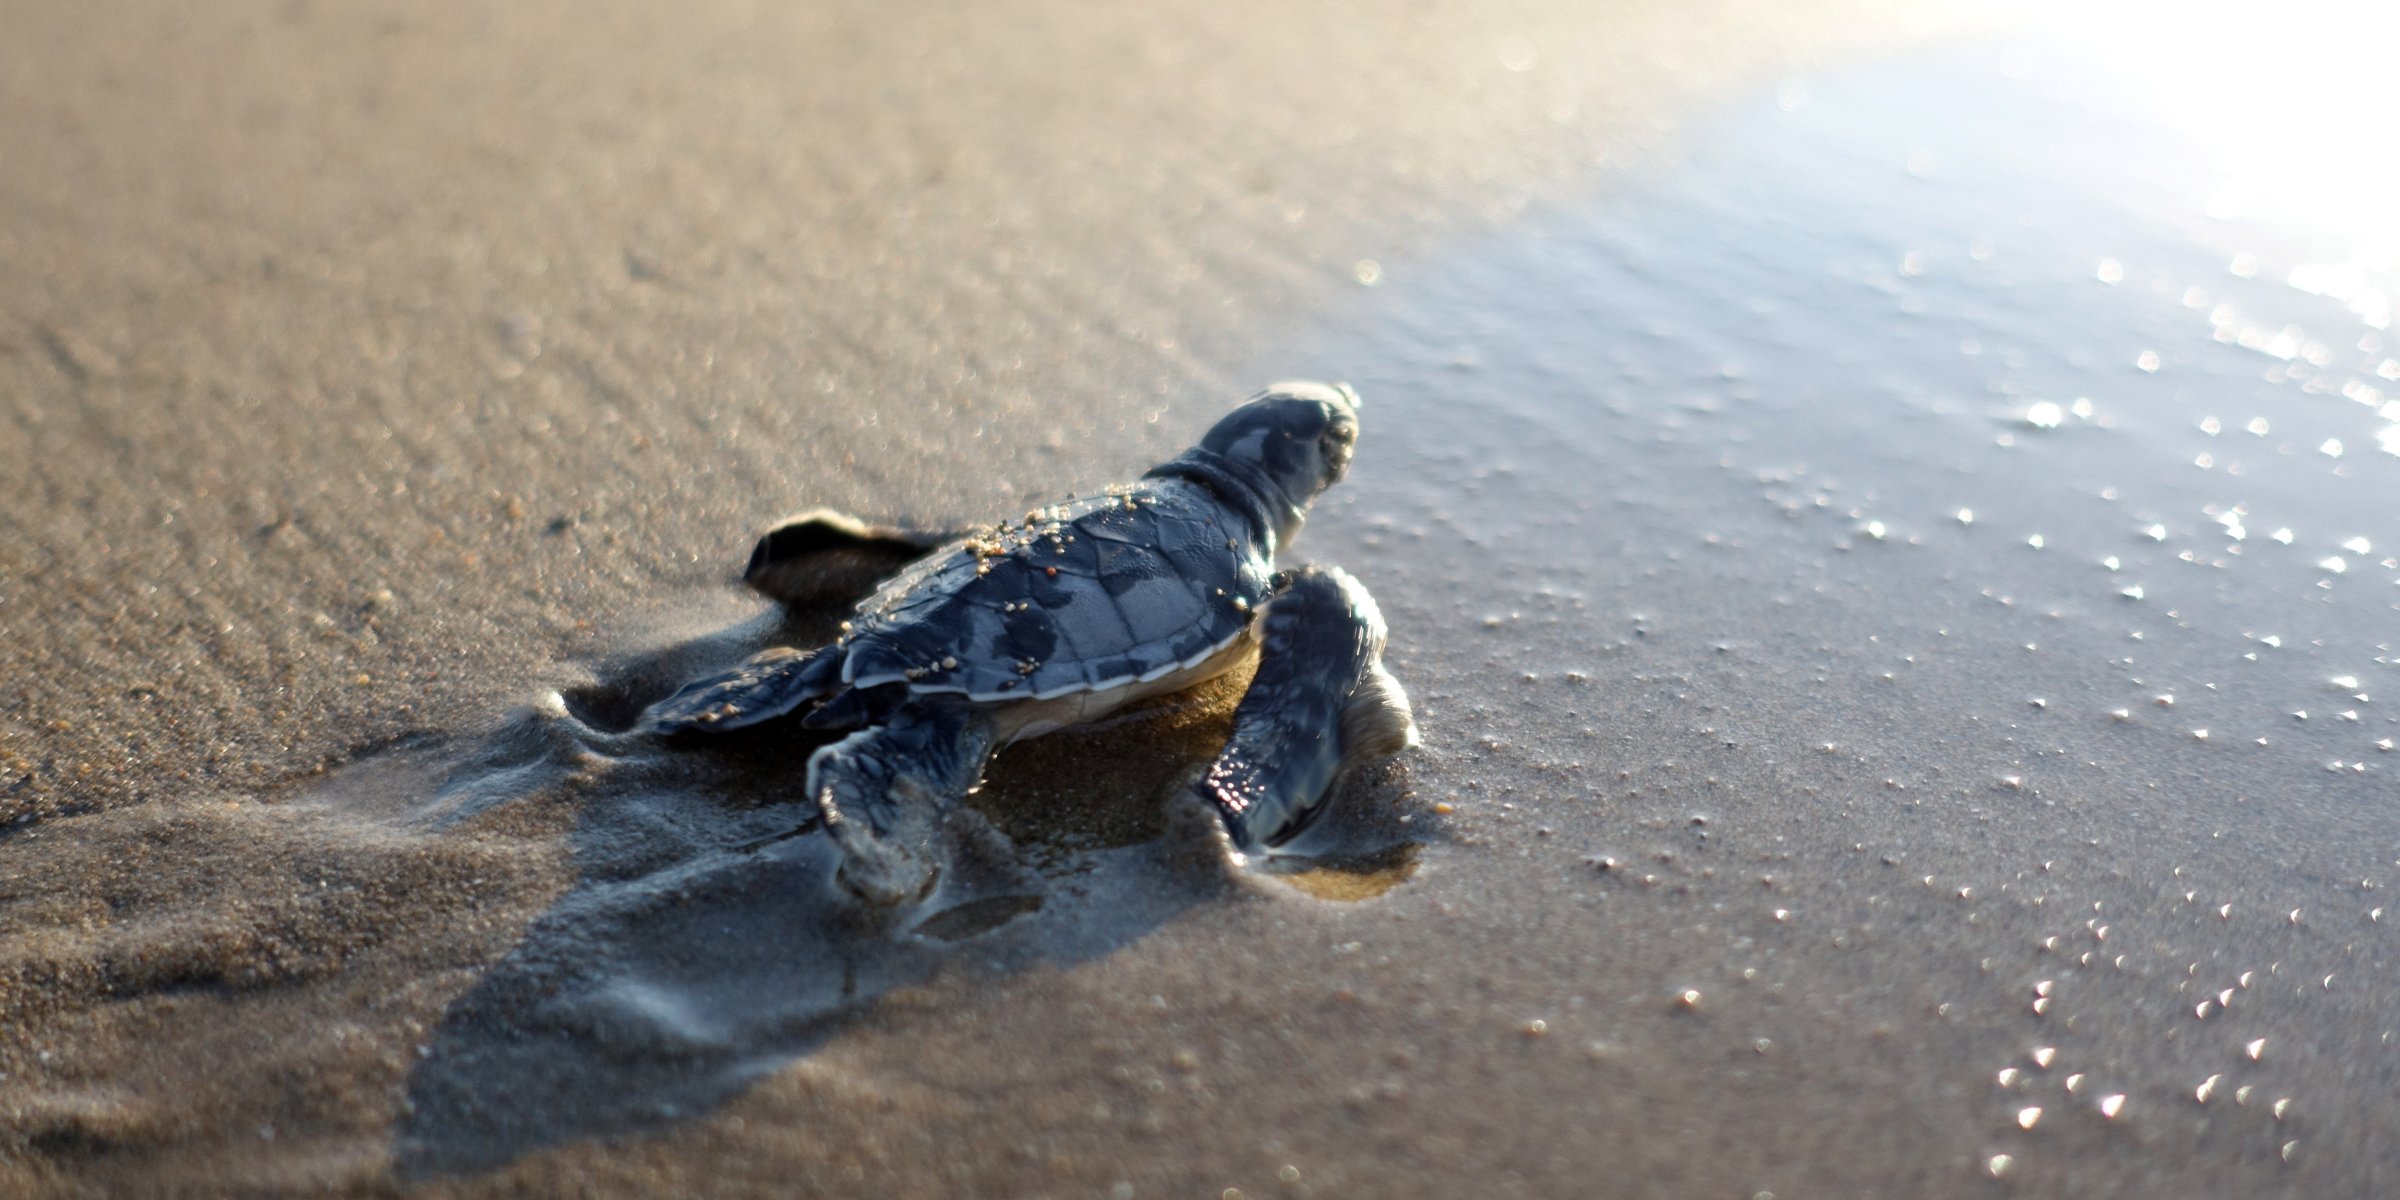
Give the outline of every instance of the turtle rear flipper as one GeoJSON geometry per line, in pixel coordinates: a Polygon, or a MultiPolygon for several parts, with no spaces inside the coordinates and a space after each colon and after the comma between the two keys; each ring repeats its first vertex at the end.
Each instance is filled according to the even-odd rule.
{"type": "Polygon", "coordinates": [[[1406,693],[1379,662],[1387,631],[1373,599],[1357,581],[1336,568],[1310,566],[1283,573],[1266,608],[1259,667],[1235,714],[1235,733],[1195,787],[1217,808],[1237,850],[1277,847],[1295,836],[1330,798],[1346,769],[1385,758],[1416,743],[1416,734],[1406,693]]]}
{"type": "Polygon", "coordinates": [[[808,788],[823,817],[827,831],[844,856],[835,878],[844,889],[868,905],[890,905],[924,896],[938,879],[941,867],[938,835],[944,818],[977,783],[996,744],[991,719],[966,704],[943,698],[905,704],[884,724],[871,726],[814,752],[808,765],[808,788]]]}
{"type": "Polygon", "coordinates": [[[880,580],[954,538],[950,532],[909,530],[870,524],[856,517],[828,509],[817,509],[785,519],[762,536],[755,546],[743,574],[744,584],[792,608],[848,603],[871,591],[880,580]]]}
{"type": "Polygon", "coordinates": [[[643,721],[651,730],[664,734],[731,731],[780,717],[839,688],[843,652],[837,644],[805,652],[782,646],[761,652],[725,672],[692,683],[650,708],[643,721]]]}

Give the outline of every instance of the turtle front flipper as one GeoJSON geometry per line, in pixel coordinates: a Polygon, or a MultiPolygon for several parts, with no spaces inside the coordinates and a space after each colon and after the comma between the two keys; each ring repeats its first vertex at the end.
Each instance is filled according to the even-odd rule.
{"type": "Polygon", "coordinates": [[[806,652],[780,646],[758,653],[730,670],[688,685],[650,708],[644,719],[645,726],[656,733],[725,732],[780,717],[839,688],[843,653],[837,644],[806,652]]]}
{"type": "Polygon", "coordinates": [[[889,905],[924,896],[939,876],[938,835],[943,818],[976,785],[995,746],[994,730],[989,718],[960,700],[930,697],[902,705],[885,724],[872,726],[816,751],[808,763],[808,789],[844,859],[835,878],[849,893],[870,904],[889,905]]]}
{"type": "Polygon", "coordinates": [[[772,599],[795,608],[847,603],[871,591],[880,580],[958,536],[945,531],[917,531],[870,524],[856,517],[828,509],[818,509],[787,518],[763,535],[755,546],[743,574],[744,583],[772,599]]]}
{"type": "Polygon", "coordinates": [[[1217,808],[1238,851],[1278,846],[1299,832],[1330,797],[1345,769],[1386,758],[1416,744],[1417,737],[1406,693],[1380,663],[1387,631],[1377,606],[1361,584],[1335,567],[1307,566],[1280,574],[1263,616],[1263,640],[1258,669],[1235,714],[1235,733],[1195,787],[1217,808]]]}

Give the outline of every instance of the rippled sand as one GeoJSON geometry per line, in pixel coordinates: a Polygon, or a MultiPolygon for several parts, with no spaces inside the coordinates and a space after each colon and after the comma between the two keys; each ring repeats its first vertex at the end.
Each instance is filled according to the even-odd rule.
{"type": "Polygon", "coordinates": [[[2052,41],[1920,38],[1964,17],[1919,8],[1292,12],[701,11],[275,7],[13,15],[0,61],[0,510],[0,1192],[1259,1195],[2377,1194],[2390,1188],[2393,768],[2399,392],[2387,241],[2229,193],[2223,164],[2123,75],[2052,41]],[[696,754],[607,732],[648,695],[757,645],[822,637],[833,613],[774,614],[730,584],[752,530],[811,503],[948,525],[1137,473],[1259,381],[1347,377],[1367,396],[1360,458],[1293,552],[1348,567],[1377,592],[1427,745],[1354,783],[1298,876],[1235,871],[1159,798],[1222,734],[1234,687],[1010,751],[958,829],[939,911],[874,918],[832,903],[821,839],[796,835],[791,743],[774,732],[696,754]]]}

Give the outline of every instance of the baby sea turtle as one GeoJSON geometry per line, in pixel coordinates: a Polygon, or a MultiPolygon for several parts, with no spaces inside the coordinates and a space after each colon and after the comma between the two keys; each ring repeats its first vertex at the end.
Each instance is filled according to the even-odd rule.
{"type": "MultiPolygon", "coordinates": [[[[943,816],[978,783],[989,755],[1011,741],[1094,720],[1130,702],[1191,687],[1238,666],[1255,645],[1260,659],[1226,747],[1192,787],[1214,805],[1238,850],[1249,851],[1285,842],[1320,808],[1345,768],[1393,755],[1417,740],[1405,692],[1379,662],[1387,631],[1374,601],[1354,578],[1330,566],[1274,567],[1277,552],[1301,527],[1306,506],[1344,473],[1356,441],[1358,397],[1347,385],[1294,382],[1272,385],[1221,419],[1193,449],[1102,495],[1050,506],[942,544],[862,602],[836,642],[811,650],[772,648],[723,673],[691,684],[649,709],[645,726],[662,734],[728,731],[795,714],[804,728],[849,732],[809,758],[806,785],[844,859],[836,877],[858,898],[887,905],[923,894],[936,879],[935,833],[943,816]]],[[[788,521],[761,539],[744,576],[757,589],[789,603],[813,599],[801,558],[910,538],[822,511],[788,521]]]]}

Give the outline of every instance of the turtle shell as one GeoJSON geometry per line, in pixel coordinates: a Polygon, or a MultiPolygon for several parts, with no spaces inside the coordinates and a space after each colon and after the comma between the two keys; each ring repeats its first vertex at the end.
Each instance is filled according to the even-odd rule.
{"type": "Polygon", "coordinates": [[[903,681],[916,691],[960,693],[980,702],[1043,699],[1148,681],[1203,661],[1240,637],[1267,591],[1271,568],[1248,524],[1196,484],[1168,478],[1029,513],[1025,522],[1003,525],[951,543],[891,581],[861,604],[843,639],[845,682],[858,689],[903,681]]]}

